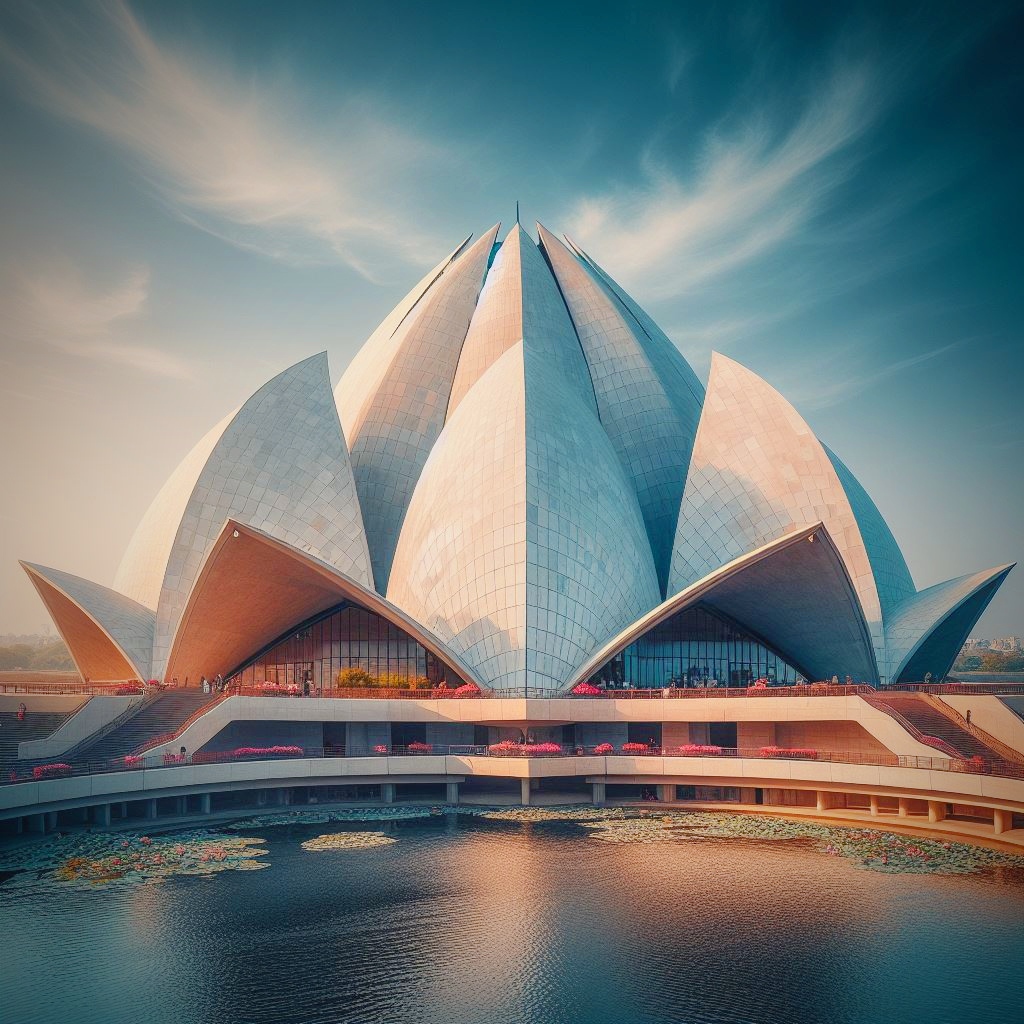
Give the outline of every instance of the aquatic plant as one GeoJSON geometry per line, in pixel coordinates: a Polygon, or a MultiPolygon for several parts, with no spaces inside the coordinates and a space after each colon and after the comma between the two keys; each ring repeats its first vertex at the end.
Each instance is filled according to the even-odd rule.
{"type": "Polygon", "coordinates": [[[302,849],[311,852],[320,852],[340,850],[363,849],[393,844],[398,840],[379,832],[343,832],[339,833],[322,835],[306,841],[301,844],[302,849]]]}

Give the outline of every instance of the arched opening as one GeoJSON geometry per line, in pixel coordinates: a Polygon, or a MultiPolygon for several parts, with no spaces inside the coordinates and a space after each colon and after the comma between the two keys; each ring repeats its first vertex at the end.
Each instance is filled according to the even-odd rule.
{"type": "Polygon", "coordinates": [[[344,602],[299,624],[277,638],[229,674],[229,682],[247,686],[269,683],[282,686],[310,684],[310,689],[316,692],[354,686],[426,689],[444,681],[450,686],[459,686],[464,681],[455,671],[393,622],[351,601],[344,602]]]}
{"type": "Polygon", "coordinates": [[[705,604],[698,604],[683,609],[653,627],[604,664],[594,675],[594,679],[616,687],[627,685],[632,688],[727,686],[738,687],[748,685],[757,679],[767,679],[770,685],[792,685],[808,677],[800,668],[788,662],[763,639],[722,613],[705,604]]]}

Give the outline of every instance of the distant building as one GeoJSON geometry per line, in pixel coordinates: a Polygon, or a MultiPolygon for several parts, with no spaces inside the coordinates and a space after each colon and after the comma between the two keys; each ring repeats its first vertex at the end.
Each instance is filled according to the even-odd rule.
{"type": "Polygon", "coordinates": [[[974,651],[990,649],[990,641],[986,639],[976,638],[968,638],[964,643],[961,649],[961,654],[965,654],[974,651]]]}
{"type": "Polygon", "coordinates": [[[1007,637],[996,638],[991,641],[991,649],[997,651],[1005,653],[1017,653],[1022,651],[1022,638],[1015,636],[1009,636],[1007,637]]]}

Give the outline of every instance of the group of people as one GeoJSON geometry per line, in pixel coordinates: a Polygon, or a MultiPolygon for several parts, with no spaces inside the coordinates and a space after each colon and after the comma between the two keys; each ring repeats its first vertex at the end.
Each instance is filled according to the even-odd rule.
{"type": "Polygon", "coordinates": [[[213,680],[209,680],[205,675],[202,676],[200,685],[204,694],[224,694],[226,687],[225,680],[221,674],[218,674],[213,680]]]}

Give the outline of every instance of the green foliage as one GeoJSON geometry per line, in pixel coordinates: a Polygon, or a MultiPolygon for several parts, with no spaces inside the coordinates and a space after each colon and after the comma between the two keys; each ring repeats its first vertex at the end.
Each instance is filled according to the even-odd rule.
{"type": "Polygon", "coordinates": [[[958,657],[954,665],[954,671],[967,672],[972,672],[976,671],[989,673],[1024,672],[1024,653],[1015,652],[984,651],[958,657]]]}
{"type": "Polygon", "coordinates": [[[0,671],[20,670],[24,671],[37,670],[58,670],[73,671],[75,666],[64,643],[58,639],[36,647],[26,644],[17,644],[0,647],[0,671]]]}
{"type": "Polygon", "coordinates": [[[376,679],[365,670],[357,667],[349,667],[339,671],[336,678],[337,685],[341,688],[364,688],[376,686],[376,679]]]}
{"type": "Polygon", "coordinates": [[[430,689],[429,680],[425,677],[410,677],[398,674],[385,673],[375,676],[364,669],[357,667],[349,667],[339,671],[336,677],[336,685],[341,688],[382,688],[405,689],[430,689]]]}

